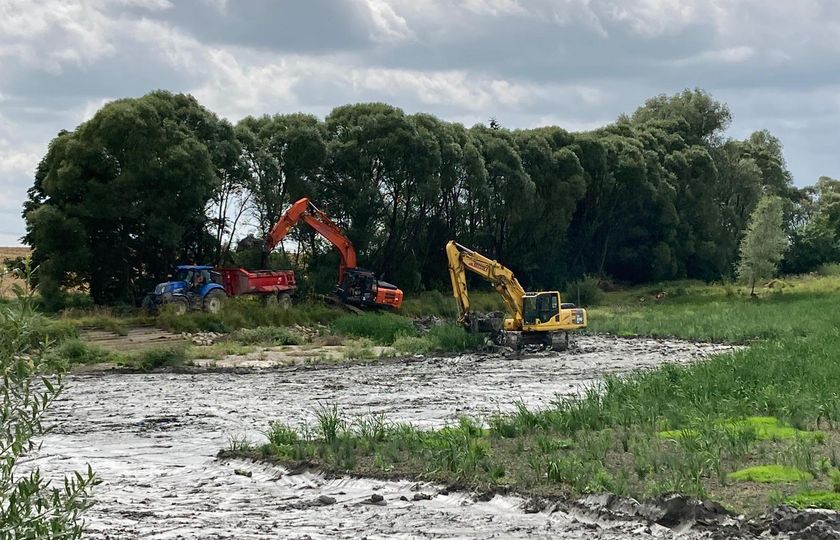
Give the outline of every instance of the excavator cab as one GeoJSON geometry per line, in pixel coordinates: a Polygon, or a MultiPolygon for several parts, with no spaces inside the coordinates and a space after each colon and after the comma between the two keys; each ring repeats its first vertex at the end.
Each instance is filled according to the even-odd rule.
{"type": "Polygon", "coordinates": [[[527,293],[523,298],[523,322],[527,325],[535,325],[545,323],[553,320],[559,323],[560,307],[560,294],[556,291],[547,291],[549,292],[527,293]]]}
{"type": "Polygon", "coordinates": [[[337,288],[336,293],[343,302],[353,305],[369,307],[388,307],[396,309],[400,307],[402,300],[402,291],[396,286],[386,282],[377,280],[375,274],[371,271],[359,268],[348,268],[344,273],[341,282],[337,288]]]}

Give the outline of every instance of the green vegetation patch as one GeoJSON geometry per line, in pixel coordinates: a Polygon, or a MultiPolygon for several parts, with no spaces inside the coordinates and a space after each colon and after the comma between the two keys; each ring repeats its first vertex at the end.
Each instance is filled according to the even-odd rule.
{"type": "Polygon", "coordinates": [[[398,335],[393,344],[394,348],[400,353],[411,354],[424,354],[434,352],[462,352],[478,350],[484,345],[485,335],[469,333],[459,326],[452,324],[442,324],[433,327],[425,334],[421,336],[411,335],[398,335]]]}
{"type": "Polygon", "coordinates": [[[188,349],[187,345],[181,345],[166,347],[155,347],[139,351],[123,352],[111,351],[74,338],[65,340],[49,352],[50,356],[60,362],[67,364],[85,364],[108,363],[120,366],[147,371],[164,367],[176,367],[184,365],[189,361],[188,349]]]}
{"type": "MultiPolygon", "coordinates": [[[[729,420],[716,423],[716,428],[732,432],[748,433],[754,436],[754,440],[781,440],[797,438],[803,438],[821,440],[825,439],[825,433],[820,431],[809,431],[796,429],[782,422],[775,417],[755,416],[736,420],[729,420]]],[[[701,436],[700,430],[693,428],[684,428],[686,429],[661,431],[657,434],[662,438],[676,440],[701,436]]]]}
{"type": "Polygon", "coordinates": [[[806,509],[811,508],[826,509],[840,511],[840,493],[834,492],[808,492],[797,494],[785,499],[785,503],[797,509],[806,509]]]}
{"type": "Polygon", "coordinates": [[[363,314],[348,314],[340,317],[332,323],[333,330],[344,335],[371,339],[375,342],[382,345],[391,345],[399,335],[410,336],[417,334],[411,319],[390,313],[365,313],[363,314]]]}
{"type": "Polygon", "coordinates": [[[262,326],[254,328],[245,328],[238,330],[231,335],[229,339],[245,345],[265,345],[269,346],[288,345],[300,345],[303,341],[300,336],[294,334],[285,327],[269,326],[262,326]]]}
{"type": "Polygon", "coordinates": [[[727,478],[734,481],[740,481],[766,483],[790,483],[814,479],[812,474],[793,467],[778,465],[761,465],[746,468],[728,474],[727,478]]]}

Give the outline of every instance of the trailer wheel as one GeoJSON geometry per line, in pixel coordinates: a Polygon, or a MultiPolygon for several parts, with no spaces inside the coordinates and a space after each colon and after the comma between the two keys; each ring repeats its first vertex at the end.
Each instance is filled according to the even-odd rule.
{"type": "Polygon", "coordinates": [[[218,313],[221,309],[226,296],[226,295],[221,289],[214,289],[206,295],[203,301],[204,310],[210,313],[214,314],[218,313]]]}
{"type": "Polygon", "coordinates": [[[292,300],[291,296],[287,293],[281,293],[277,295],[277,303],[280,308],[285,310],[290,308],[292,305],[292,300]]]}

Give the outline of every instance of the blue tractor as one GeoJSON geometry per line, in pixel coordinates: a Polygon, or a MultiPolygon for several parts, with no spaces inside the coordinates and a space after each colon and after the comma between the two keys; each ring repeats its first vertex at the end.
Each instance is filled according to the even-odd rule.
{"type": "Polygon", "coordinates": [[[183,314],[191,310],[202,310],[212,313],[218,313],[227,297],[221,274],[211,266],[201,265],[181,265],[176,267],[175,272],[170,281],[159,283],[155,288],[154,292],[147,295],[144,299],[142,305],[143,309],[150,312],[156,312],[161,305],[173,305],[176,313],[183,314]]]}

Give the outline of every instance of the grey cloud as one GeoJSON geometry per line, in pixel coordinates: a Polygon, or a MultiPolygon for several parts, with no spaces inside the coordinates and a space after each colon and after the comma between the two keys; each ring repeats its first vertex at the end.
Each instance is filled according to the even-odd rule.
{"type": "MultiPolygon", "coordinates": [[[[731,106],[735,119],[729,134],[741,138],[758,129],[769,128],[785,145],[787,161],[799,186],[813,181],[821,174],[840,176],[840,158],[834,150],[840,123],[840,31],[840,5],[830,0],[811,0],[795,3],[744,0],[715,4],[691,0],[527,0],[425,0],[339,0],[177,0],[154,2],[154,9],[142,7],[142,2],[87,0],[78,20],[64,20],[33,35],[23,31],[0,37],[0,164],[14,162],[14,168],[0,169],[0,188],[6,197],[0,208],[0,244],[24,233],[18,210],[38,159],[59,129],[72,129],[106,99],[140,95],[158,88],[195,93],[213,110],[237,120],[240,115],[301,111],[324,115],[336,105],[357,101],[386,101],[412,112],[427,112],[468,125],[494,116],[511,129],[555,122],[571,130],[593,127],[630,112],[651,96],[700,86],[731,106]],[[3,159],[10,150],[18,153],[14,160],[3,159]]],[[[11,0],[15,9],[38,10],[49,21],[50,5],[11,0]]]]}
{"type": "Polygon", "coordinates": [[[201,0],[178,0],[171,3],[171,8],[162,10],[132,9],[133,14],[163,21],[182,29],[204,43],[259,48],[283,52],[306,53],[319,53],[362,49],[370,43],[370,21],[362,3],[353,1],[315,0],[233,0],[225,2],[201,0]]]}

